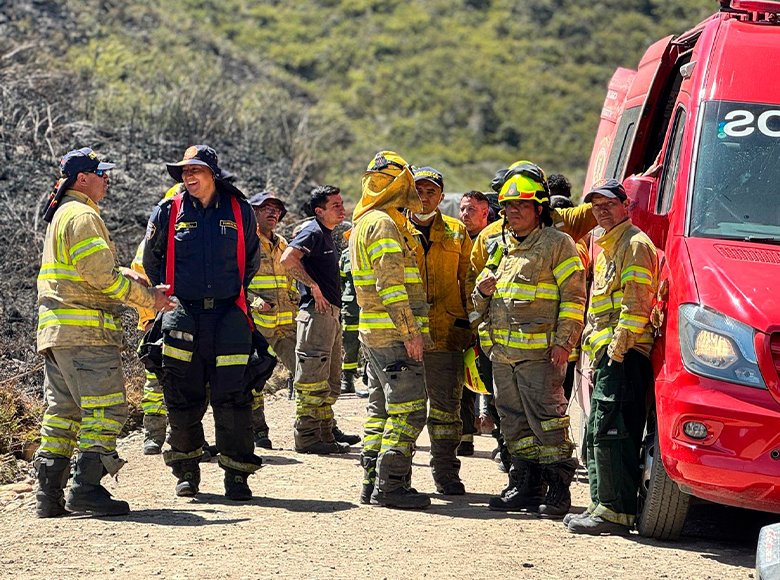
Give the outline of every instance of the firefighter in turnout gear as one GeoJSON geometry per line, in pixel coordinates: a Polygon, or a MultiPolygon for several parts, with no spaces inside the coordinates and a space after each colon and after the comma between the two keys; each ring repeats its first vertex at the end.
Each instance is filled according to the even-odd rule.
{"type": "Polygon", "coordinates": [[[563,517],[570,507],[570,486],[577,464],[572,455],[573,447],[568,434],[569,419],[566,413],[567,404],[562,388],[568,356],[578,344],[584,323],[586,289],[584,269],[572,238],[553,228],[544,173],[531,162],[518,162],[507,177],[498,197],[508,226],[493,253],[500,259],[494,272],[488,268],[481,274],[473,295],[477,316],[485,317],[479,329],[490,340],[486,348],[493,363],[495,401],[501,420],[501,429],[511,457],[508,486],[501,495],[490,500],[489,507],[495,510],[531,510],[550,517],[563,517]],[[547,495],[543,494],[543,482],[548,485],[547,495]]]}
{"type": "Polygon", "coordinates": [[[424,353],[425,382],[430,406],[427,422],[427,427],[431,442],[431,470],[437,490],[445,495],[463,495],[466,489],[459,477],[460,461],[455,454],[461,439],[462,423],[460,413],[460,403],[464,381],[463,350],[470,346],[473,338],[466,310],[467,295],[466,280],[471,249],[471,240],[464,224],[448,216],[443,216],[438,206],[443,198],[443,175],[429,166],[414,170],[415,185],[423,207],[422,212],[414,212],[409,215],[416,244],[415,251],[417,264],[430,308],[429,325],[433,348],[424,353]]]}
{"type": "MultiPolygon", "coordinates": [[[[289,372],[295,373],[296,356],[295,352],[296,330],[294,318],[297,311],[298,293],[293,280],[287,276],[287,272],[281,264],[280,260],[288,242],[273,230],[287,213],[285,204],[271,192],[262,192],[251,197],[249,201],[257,218],[261,256],[260,267],[251,282],[248,291],[248,300],[252,308],[252,316],[256,327],[265,338],[276,355],[289,372]]],[[[254,390],[252,407],[254,439],[257,447],[272,449],[272,444],[269,435],[269,428],[265,418],[263,392],[254,390]]]]}
{"type": "Polygon", "coordinates": [[[260,467],[260,458],[255,455],[251,423],[251,392],[244,386],[244,374],[253,348],[251,327],[244,294],[261,261],[255,215],[241,192],[225,180],[215,151],[205,144],[187,148],[183,160],[166,166],[174,180],[183,184],[186,191],[160,203],[150,216],[142,265],[153,284],[164,280],[178,300],[178,308],[162,317],[162,372],[158,377],[163,387],[170,427],[170,447],[162,455],[177,479],[176,494],[189,497],[199,492],[200,462],[204,440],[202,420],[209,399],[213,410],[219,464],[225,471],[225,494],[231,500],[244,501],[253,497],[246,479],[260,467]]]}
{"type": "Polygon", "coordinates": [[[651,240],[628,219],[628,202],[625,190],[619,182],[612,179],[596,183],[585,199],[593,204],[593,213],[605,233],[595,241],[603,249],[595,260],[593,291],[587,313],[587,323],[581,347],[589,356],[594,366],[592,381],[593,389],[587,434],[588,469],[591,503],[584,514],[567,516],[564,521],[571,532],[599,535],[603,533],[625,535],[633,525],[637,508],[637,495],[639,484],[639,454],[646,418],[645,397],[654,380],[649,356],[653,345],[653,335],[650,318],[657,287],[658,270],[656,249],[651,240]]]}
{"type": "Polygon", "coordinates": [[[116,254],[97,204],[107,193],[109,181],[107,172],[115,165],[101,162],[90,148],[84,148],[66,153],[61,162],[61,181],[49,204],[45,218],[50,223],[46,232],[41,269],[37,280],[39,313],[37,346],[44,358],[44,394],[47,406],[41,425],[41,445],[36,454],[39,488],[36,494],[38,517],[55,517],[70,511],[92,513],[96,515],[121,515],[129,512],[128,503],[114,499],[99,482],[105,474],[115,475],[124,464],[116,452],[116,440],[128,414],[120,351],[122,345],[121,304],[159,310],[171,310],[176,304],[164,295],[165,288],[147,288],[148,284],[129,269],[119,268],[116,254]],[[78,453],[73,480],[66,502],[63,491],[69,475],[71,455],[78,444],[78,453]]]}
{"type": "Polygon", "coordinates": [[[370,162],[362,180],[362,197],[354,212],[349,244],[353,278],[360,308],[359,337],[367,352],[369,369],[369,396],[361,462],[365,472],[360,501],[391,507],[419,509],[430,505],[430,498],[411,487],[412,454],[415,442],[426,422],[426,398],[423,351],[428,338],[428,306],[414,251],[416,245],[408,220],[401,210],[419,213],[422,208],[409,165],[394,152],[382,151],[370,162]]]}
{"type": "Polygon", "coordinates": [[[349,252],[349,248],[345,248],[339,259],[339,267],[341,279],[342,305],[341,315],[342,319],[342,338],[344,354],[342,361],[341,394],[353,393],[362,398],[368,397],[368,392],[364,390],[356,390],[355,385],[357,374],[359,358],[359,340],[358,336],[359,308],[356,297],[349,252]]]}

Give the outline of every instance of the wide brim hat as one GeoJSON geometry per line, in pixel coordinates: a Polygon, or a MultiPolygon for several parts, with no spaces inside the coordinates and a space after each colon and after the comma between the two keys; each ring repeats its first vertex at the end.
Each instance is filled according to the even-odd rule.
{"type": "Polygon", "coordinates": [[[216,180],[224,179],[224,175],[218,164],[218,155],[214,149],[206,145],[196,145],[188,148],[185,152],[182,160],[174,163],[166,163],[167,170],[173,179],[178,182],[183,182],[182,176],[183,168],[188,165],[199,165],[207,167],[211,170],[216,180]]]}

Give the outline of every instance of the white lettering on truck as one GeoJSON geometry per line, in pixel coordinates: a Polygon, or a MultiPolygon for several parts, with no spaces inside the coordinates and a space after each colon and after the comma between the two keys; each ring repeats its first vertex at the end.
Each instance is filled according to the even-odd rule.
{"type": "Polygon", "coordinates": [[[769,120],[773,118],[780,119],[780,110],[768,110],[760,114],[757,121],[755,116],[752,112],[745,110],[736,110],[728,113],[724,117],[727,122],[723,125],[723,132],[730,137],[739,138],[746,137],[752,134],[755,130],[754,123],[757,124],[758,130],[763,134],[769,137],[780,137],[780,123],[774,122],[778,129],[769,128],[769,120]]]}

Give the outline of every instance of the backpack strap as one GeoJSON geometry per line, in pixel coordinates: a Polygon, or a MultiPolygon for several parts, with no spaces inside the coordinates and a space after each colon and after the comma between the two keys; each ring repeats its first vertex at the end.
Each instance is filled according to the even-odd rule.
{"type": "Polygon", "coordinates": [[[165,283],[170,286],[166,293],[169,297],[173,295],[174,291],[175,252],[175,229],[176,221],[182,204],[183,196],[182,192],[173,196],[169,217],[167,244],[166,257],[166,272],[165,283]]]}
{"type": "Polygon", "coordinates": [[[254,330],[254,324],[252,318],[249,314],[247,306],[244,285],[245,265],[245,253],[246,255],[242,213],[239,202],[235,195],[230,195],[231,204],[238,232],[237,249],[237,258],[240,281],[240,293],[236,303],[246,316],[251,330],[254,330]]]}

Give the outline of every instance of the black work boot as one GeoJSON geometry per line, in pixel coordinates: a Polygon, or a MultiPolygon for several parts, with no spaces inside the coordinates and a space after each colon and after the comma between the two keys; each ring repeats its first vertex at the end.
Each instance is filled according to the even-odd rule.
{"type": "MultiPolygon", "coordinates": [[[[128,514],[130,510],[127,502],[112,499],[111,494],[99,483],[103,476],[108,473],[100,453],[94,452],[81,452],[77,460],[72,483],[67,497],[66,508],[74,512],[88,512],[98,516],[111,516],[128,514]]],[[[108,455],[107,460],[121,467],[121,461],[114,453],[114,457],[108,455]]],[[[116,466],[114,473],[119,470],[116,466]]]]}
{"type": "Polygon", "coordinates": [[[489,500],[489,509],[497,511],[537,511],[544,497],[541,476],[541,466],[537,463],[513,457],[510,472],[510,483],[515,482],[513,487],[507,489],[505,493],[498,497],[494,497],[489,500]]]}
{"type": "Polygon", "coordinates": [[[546,465],[542,468],[542,477],[548,486],[548,490],[543,502],[539,507],[538,513],[542,516],[554,518],[562,518],[567,514],[571,506],[571,502],[570,485],[576,468],[569,462],[561,462],[556,464],[546,465]]]}
{"type": "Polygon", "coordinates": [[[371,496],[375,488],[376,474],[376,466],[377,460],[375,457],[361,456],[361,465],[364,469],[362,485],[359,500],[361,504],[367,505],[371,503],[371,496]]]}
{"type": "Polygon", "coordinates": [[[342,371],[340,390],[341,394],[355,394],[355,388],[354,384],[355,378],[355,373],[352,371],[342,371]]]}
{"type": "Polygon", "coordinates": [[[562,522],[567,528],[569,524],[576,519],[579,519],[587,517],[590,515],[587,511],[580,513],[567,513],[563,518],[562,522]]]}
{"type": "Polygon", "coordinates": [[[171,464],[172,471],[178,480],[175,489],[176,495],[180,497],[193,497],[198,493],[201,476],[199,459],[178,461],[171,464]]]}
{"type": "Polygon", "coordinates": [[[225,492],[226,497],[234,501],[247,501],[252,499],[252,493],[247,483],[247,478],[251,474],[228,468],[225,472],[224,480],[225,492]]]}
{"type": "Polygon", "coordinates": [[[626,536],[630,534],[630,526],[615,523],[605,520],[599,516],[591,515],[587,515],[586,517],[572,518],[567,527],[567,531],[578,534],[598,535],[613,535],[626,536]]]}
{"type": "Polygon", "coordinates": [[[342,451],[338,443],[334,442],[318,441],[305,447],[295,447],[295,452],[303,454],[329,455],[332,454],[341,453],[342,451]]]}
{"type": "Polygon", "coordinates": [[[456,456],[473,456],[475,451],[473,440],[471,441],[462,440],[458,446],[456,452],[456,456]]]}
{"type": "Polygon", "coordinates": [[[254,432],[254,441],[255,447],[266,449],[273,449],[272,443],[269,437],[269,430],[265,429],[254,432]]]}
{"type": "Polygon", "coordinates": [[[342,431],[335,425],[332,430],[332,433],[337,443],[345,443],[349,445],[355,445],[361,442],[361,437],[356,434],[347,434],[342,431]]]}
{"type": "Polygon", "coordinates": [[[371,496],[371,503],[387,507],[392,507],[402,509],[424,509],[431,505],[430,498],[425,494],[420,493],[411,485],[411,470],[404,477],[391,476],[382,483],[394,485],[401,484],[389,491],[383,491],[376,486],[371,496]]]}
{"type": "Polygon", "coordinates": [[[45,518],[56,517],[68,513],[65,508],[64,489],[70,474],[70,458],[62,456],[53,458],[47,457],[40,457],[36,458],[37,470],[37,478],[39,486],[36,492],[36,514],[38,518],[45,518]]]}
{"type": "Polygon", "coordinates": [[[162,447],[165,440],[167,423],[167,416],[156,414],[144,414],[143,420],[144,434],[143,451],[144,455],[157,455],[162,453],[162,447]]]}
{"type": "Polygon", "coordinates": [[[436,488],[438,492],[444,495],[465,495],[465,487],[457,473],[451,473],[441,476],[440,480],[435,481],[436,488]]]}

